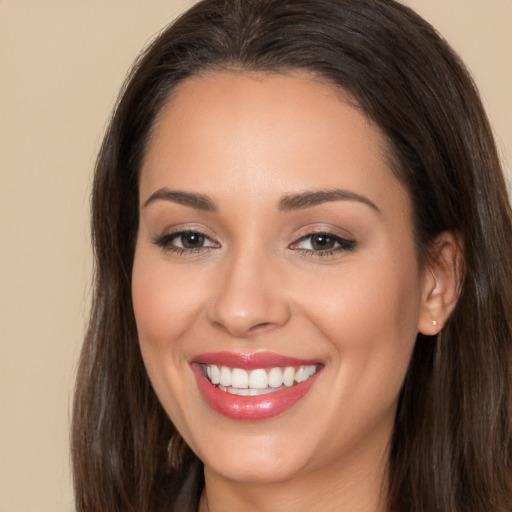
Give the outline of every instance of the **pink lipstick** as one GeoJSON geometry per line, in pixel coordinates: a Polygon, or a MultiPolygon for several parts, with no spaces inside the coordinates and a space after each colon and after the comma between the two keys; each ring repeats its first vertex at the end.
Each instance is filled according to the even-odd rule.
{"type": "Polygon", "coordinates": [[[203,397],[212,409],[229,418],[239,420],[259,420],[271,418],[288,410],[307,394],[315,382],[322,365],[317,361],[292,358],[270,353],[242,354],[230,352],[218,352],[199,355],[190,362],[196,377],[199,389],[203,397]]]}

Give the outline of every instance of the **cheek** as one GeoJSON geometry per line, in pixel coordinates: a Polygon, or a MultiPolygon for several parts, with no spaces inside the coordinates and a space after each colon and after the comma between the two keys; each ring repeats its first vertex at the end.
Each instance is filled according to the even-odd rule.
{"type": "MultiPolygon", "coordinates": [[[[185,385],[191,385],[182,375],[188,375],[186,335],[194,320],[199,298],[196,283],[184,280],[181,273],[165,262],[165,258],[155,256],[150,249],[138,246],[136,251],[132,276],[132,298],[141,352],[148,375],[159,398],[169,414],[176,416],[177,402],[185,385]]],[[[180,420],[176,418],[179,425],[180,420]]]]}
{"type": "Polygon", "coordinates": [[[201,299],[193,276],[183,277],[183,273],[165,262],[165,258],[157,257],[144,247],[137,246],[132,275],[132,297],[140,347],[145,366],[153,387],[162,405],[180,432],[187,432],[187,404],[183,402],[187,390],[192,386],[193,378],[188,363],[188,349],[187,334],[196,318],[197,307],[201,299]]]}
{"type": "MultiPolygon", "coordinates": [[[[419,312],[420,294],[418,283],[418,271],[414,259],[410,258],[410,262],[388,263],[383,259],[375,262],[347,266],[334,275],[330,275],[324,279],[303,279],[300,285],[302,289],[300,295],[303,299],[303,307],[316,318],[315,323],[330,333],[329,338],[336,338],[335,334],[351,337],[357,339],[366,339],[368,343],[394,333],[397,341],[405,338],[399,334],[415,334],[419,312]]],[[[299,296],[298,290],[295,295],[299,296]]]]}
{"type": "Polygon", "coordinates": [[[200,292],[201,288],[197,278],[193,275],[184,276],[177,268],[167,264],[162,258],[156,258],[143,248],[136,251],[132,277],[132,296],[135,316],[142,349],[146,344],[162,345],[161,348],[169,347],[170,343],[180,339],[188,330],[195,317],[196,312],[202,299],[200,292]]]}
{"type": "Polygon", "coordinates": [[[420,308],[420,294],[418,286],[418,271],[414,255],[397,262],[390,258],[386,260],[385,253],[381,253],[382,258],[360,265],[353,265],[350,269],[329,280],[324,280],[323,292],[310,295],[302,294],[304,300],[302,307],[322,334],[321,338],[331,345],[333,351],[332,363],[341,369],[335,385],[341,390],[354,390],[353,399],[361,403],[376,402],[378,406],[391,405],[396,398],[405,376],[417,333],[417,325],[420,308]]]}

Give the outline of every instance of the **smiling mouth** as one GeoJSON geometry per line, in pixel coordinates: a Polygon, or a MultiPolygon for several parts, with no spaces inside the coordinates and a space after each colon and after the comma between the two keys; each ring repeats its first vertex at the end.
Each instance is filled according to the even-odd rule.
{"type": "Polygon", "coordinates": [[[306,396],[318,380],[324,366],[320,361],[300,359],[268,352],[262,352],[251,354],[232,352],[227,351],[201,354],[195,357],[190,363],[197,382],[198,389],[207,405],[214,411],[232,420],[255,421],[270,419],[291,409],[306,396]]]}
{"type": "Polygon", "coordinates": [[[203,374],[211,384],[221,391],[234,395],[245,396],[257,396],[272,393],[290,388],[311,378],[317,371],[320,365],[314,364],[310,365],[263,368],[258,368],[247,370],[240,368],[234,368],[212,364],[202,364],[201,367],[203,374]]]}

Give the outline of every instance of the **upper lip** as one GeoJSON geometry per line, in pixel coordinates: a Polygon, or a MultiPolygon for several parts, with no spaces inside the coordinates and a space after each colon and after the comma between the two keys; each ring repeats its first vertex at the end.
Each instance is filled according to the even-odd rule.
{"type": "Polygon", "coordinates": [[[295,366],[307,366],[315,364],[319,364],[319,360],[304,359],[286,356],[270,352],[247,353],[227,352],[214,352],[210,353],[204,353],[197,356],[192,359],[191,363],[202,364],[214,364],[220,366],[225,366],[233,368],[239,368],[248,370],[252,369],[265,368],[295,366]]]}

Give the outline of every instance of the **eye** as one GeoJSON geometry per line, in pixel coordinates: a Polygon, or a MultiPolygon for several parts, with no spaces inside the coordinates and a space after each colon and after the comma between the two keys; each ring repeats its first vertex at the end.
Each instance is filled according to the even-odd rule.
{"type": "Polygon", "coordinates": [[[315,233],[310,233],[302,237],[290,246],[293,249],[301,251],[307,255],[324,256],[343,251],[350,251],[354,249],[356,244],[355,240],[350,240],[328,232],[317,232],[315,233]]]}
{"type": "Polygon", "coordinates": [[[188,252],[197,252],[206,249],[219,247],[219,244],[210,239],[209,237],[198,231],[186,230],[163,235],[154,240],[155,245],[169,251],[181,253],[188,252]]]}

